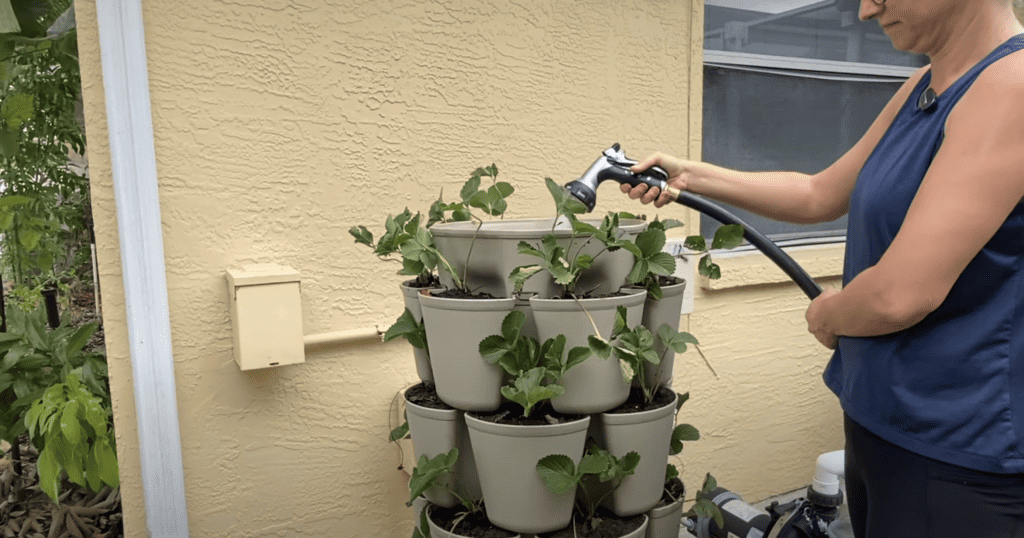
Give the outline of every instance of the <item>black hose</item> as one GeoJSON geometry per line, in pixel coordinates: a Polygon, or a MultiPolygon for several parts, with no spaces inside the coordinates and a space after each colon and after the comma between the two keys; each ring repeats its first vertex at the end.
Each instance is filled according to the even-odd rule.
{"type": "Polygon", "coordinates": [[[722,207],[707,200],[686,191],[681,191],[675,202],[699,211],[724,224],[737,224],[743,226],[745,239],[762,252],[790,277],[810,299],[814,299],[821,293],[821,289],[806,272],[787,254],[773,242],[765,236],[722,207]]]}

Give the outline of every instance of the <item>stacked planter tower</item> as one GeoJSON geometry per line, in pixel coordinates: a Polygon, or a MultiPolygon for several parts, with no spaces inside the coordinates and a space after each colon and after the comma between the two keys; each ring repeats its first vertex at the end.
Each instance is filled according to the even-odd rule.
{"type": "MultiPolygon", "coordinates": [[[[439,253],[448,263],[440,269],[441,284],[422,289],[401,285],[408,315],[424,326],[427,349],[415,349],[417,370],[422,382],[405,393],[407,418],[416,460],[421,463],[454,453],[459,455],[450,470],[424,491],[419,505],[428,505],[427,514],[443,508],[458,510],[460,504],[481,503],[488,521],[511,536],[555,536],[566,527],[571,537],[575,503],[581,494],[575,486],[556,492],[541,474],[538,463],[547,456],[566,456],[582,475],[591,443],[615,461],[632,461],[631,473],[613,483],[600,483],[596,476],[582,477],[598,492],[603,513],[626,519],[643,519],[637,528],[616,536],[623,538],[677,538],[682,511],[682,496],[667,505],[662,501],[676,417],[682,398],[671,390],[673,350],[656,336],[654,348],[658,361],[643,364],[639,375],[614,354],[604,358],[593,354],[561,372],[557,379],[542,384],[562,387],[542,404],[542,424],[504,424],[499,418],[510,413],[503,387],[519,386],[517,380],[482,351],[481,341],[492,335],[526,336],[540,343],[562,340],[565,351],[617,343],[609,338],[625,327],[645,327],[654,336],[666,324],[674,334],[679,326],[685,282],[668,276],[656,300],[646,288],[635,285],[639,249],[612,248],[578,231],[599,229],[601,221],[583,220],[583,229],[561,216],[557,219],[524,219],[481,222],[465,221],[434,224],[429,231],[439,253]],[[518,269],[537,263],[537,255],[524,251],[524,243],[539,251],[557,246],[584,261],[572,298],[566,298],[557,271],[541,268],[518,282],[512,276],[518,269]],[[643,393],[641,382],[650,388],[647,407],[640,410],[622,408],[643,393]],[[441,404],[430,407],[411,395],[434,391],[441,404]]],[[[649,226],[644,220],[616,217],[610,230],[616,240],[634,242],[649,226]]],[[[459,523],[440,524],[427,517],[433,538],[461,537],[459,523]]]]}

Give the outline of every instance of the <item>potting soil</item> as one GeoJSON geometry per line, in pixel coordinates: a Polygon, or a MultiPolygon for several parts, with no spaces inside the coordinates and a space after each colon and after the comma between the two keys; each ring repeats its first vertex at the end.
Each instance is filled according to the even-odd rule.
{"type": "Polygon", "coordinates": [[[664,387],[659,388],[651,402],[649,404],[645,402],[642,390],[637,387],[631,388],[629,397],[625,403],[607,412],[613,414],[635,413],[645,411],[661,408],[671,403],[674,397],[673,391],[664,387]]]}
{"type": "Polygon", "coordinates": [[[585,415],[565,414],[557,412],[546,402],[533,408],[530,417],[522,417],[523,407],[512,402],[504,401],[496,412],[483,414],[479,413],[471,413],[476,418],[488,422],[512,425],[521,425],[525,426],[559,424],[581,420],[585,415]]]}
{"type": "Polygon", "coordinates": [[[405,394],[405,399],[409,402],[419,406],[433,409],[450,410],[454,408],[441,400],[437,394],[433,386],[425,383],[419,383],[409,388],[405,394]]]}

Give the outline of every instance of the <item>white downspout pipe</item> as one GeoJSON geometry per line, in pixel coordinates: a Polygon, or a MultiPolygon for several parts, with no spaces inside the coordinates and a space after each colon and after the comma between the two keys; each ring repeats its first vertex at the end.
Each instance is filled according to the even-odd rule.
{"type": "Polygon", "coordinates": [[[96,0],[97,15],[117,217],[141,461],[141,471],[148,537],[185,538],[189,536],[173,361],[160,211],[141,0],[96,0]]]}

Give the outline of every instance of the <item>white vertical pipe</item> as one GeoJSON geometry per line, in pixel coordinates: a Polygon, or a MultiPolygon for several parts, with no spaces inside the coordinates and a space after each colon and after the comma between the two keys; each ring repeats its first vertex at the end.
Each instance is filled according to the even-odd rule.
{"type": "Polygon", "coordinates": [[[141,471],[148,536],[164,538],[189,537],[173,362],[162,234],[141,0],[96,0],[98,23],[124,286],[141,459],[141,471]]]}

